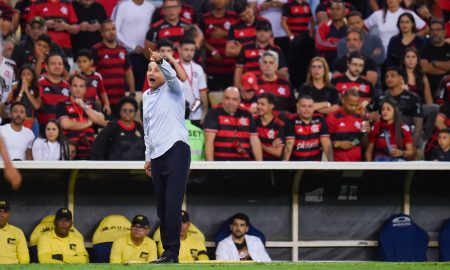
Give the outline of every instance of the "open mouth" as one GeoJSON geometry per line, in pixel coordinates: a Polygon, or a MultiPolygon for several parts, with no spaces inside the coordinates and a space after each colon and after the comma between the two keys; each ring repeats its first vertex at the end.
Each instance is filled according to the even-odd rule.
{"type": "Polygon", "coordinates": [[[149,78],[149,81],[152,83],[156,82],[155,78],[149,78]]]}

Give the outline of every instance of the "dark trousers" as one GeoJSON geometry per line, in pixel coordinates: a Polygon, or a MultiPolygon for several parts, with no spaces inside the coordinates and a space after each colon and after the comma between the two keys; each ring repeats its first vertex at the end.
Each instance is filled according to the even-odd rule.
{"type": "Polygon", "coordinates": [[[148,61],[143,55],[137,54],[133,54],[133,53],[128,55],[131,63],[134,77],[136,91],[141,91],[143,87],[144,82],[148,66],[148,61]]]}
{"type": "Polygon", "coordinates": [[[185,192],[190,164],[190,146],[181,141],[177,141],[168,151],[161,156],[151,160],[152,178],[154,188],[157,201],[157,212],[161,223],[160,227],[162,244],[164,249],[164,255],[171,258],[178,258],[180,246],[181,216],[181,210],[183,198],[185,192]]]}

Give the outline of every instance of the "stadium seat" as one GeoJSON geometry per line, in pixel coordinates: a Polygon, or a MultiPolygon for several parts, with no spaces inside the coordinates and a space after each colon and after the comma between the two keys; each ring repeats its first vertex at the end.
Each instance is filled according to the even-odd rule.
{"type": "MultiPolygon", "coordinates": [[[[232,217],[230,217],[220,225],[215,241],[216,246],[221,241],[227,237],[231,234],[230,230],[230,226],[232,222],[232,217]]],[[[264,245],[266,244],[266,240],[265,236],[261,231],[257,229],[251,224],[250,225],[247,234],[255,236],[260,238],[264,245]]]]}
{"type": "Polygon", "coordinates": [[[439,247],[440,261],[446,262],[450,261],[450,219],[446,221],[440,232],[438,237],[439,247]]]}
{"type": "Polygon", "coordinates": [[[382,256],[385,261],[396,262],[422,262],[427,260],[426,256],[429,238],[427,232],[414,223],[410,216],[401,214],[396,214],[389,218],[382,227],[379,237],[379,246],[382,256]]]}
{"type": "Polygon", "coordinates": [[[98,263],[109,263],[110,258],[110,254],[113,242],[117,239],[129,233],[131,229],[131,222],[125,217],[121,215],[109,215],[102,220],[94,233],[92,242],[93,244],[93,262],[98,263]]]}

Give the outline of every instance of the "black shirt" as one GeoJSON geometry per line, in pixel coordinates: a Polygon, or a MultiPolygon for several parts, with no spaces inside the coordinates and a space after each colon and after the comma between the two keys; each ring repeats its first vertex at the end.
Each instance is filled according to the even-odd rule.
{"type": "Polygon", "coordinates": [[[450,161],[450,151],[445,152],[439,147],[435,147],[432,152],[432,159],[430,160],[446,161],[450,161]]]}
{"type": "MultiPolygon", "coordinates": [[[[343,57],[336,59],[336,60],[333,64],[333,70],[334,72],[345,73],[348,68],[347,65],[347,56],[343,56],[343,57]]],[[[376,65],[372,58],[370,57],[364,56],[365,60],[364,63],[364,67],[363,71],[361,75],[364,76],[367,74],[367,71],[372,71],[376,72],[376,65]]]]}
{"type": "Polygon", "coordinates": [[[330,104],[334,105],[339,104],[339,98],[338,93],[335,87],[331,86],[326,86],[321,89],[318,89],[314,86],[306,83],[300,88],[299,93],[299,97],[301,97],[305,95],[309,95],[313,98],[314,102],[330,102],[330,104]]]}
{"type": "MultiPolygon", "coordinates": [[[[446,43],[443,46],[439,47],[435,47],[430,43],[426,45],[425,45],[420,52],[421,58],[427,60],[431,63],[433,60],[438,61],[450,61],[450,44],[446,43]]],[[[433,97],[435,92],[438,88],[440,82],[444,75],[432,75],[427,74],[429,81],[433,97]]],[[[447,74],[449,74],[448,71],[447,74]]]]}

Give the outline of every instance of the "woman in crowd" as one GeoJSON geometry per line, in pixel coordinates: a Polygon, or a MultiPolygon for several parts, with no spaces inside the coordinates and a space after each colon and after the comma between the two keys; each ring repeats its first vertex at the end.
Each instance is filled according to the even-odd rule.
{"type": "Polygon", "coordinates": [[[335,87],[331,85],[330,80],[330,74],[328,65],[326,61],[323,57],[316,57],[311,60],[308,70],[307,79],[305,84],[300,88],[299,93],[299,97],[306,95],[312,96],[314,101],[314,111],[326,115],[332,112],[337,110],[339,107],[339,98],[338,93],[335,87]]]}
{"type": "Polygon", "coordinates": [[[414,17],[411,13],[405,12],[398,18],[397,26],[399,33],[391,38],[388,46],[387,57],[387,66],[400,66],[401,60],[403,54],[406,49],[412,47],[417,49],[421,48],[423,44],[423,40],[421,36],[416,35],[416,25],[414,17]]]}
{"type": "Polygon", "coordinates": [[[388,98],[382,102],[381,109],[381,119],[375,123],[369,135],[369,143],[366,152],[366,161],[395,161],[412,160],[415,155],[415,150],[412,141],[411,131],[409,127],[401,122],[400,118],[400,114],[397,102],[393,98],[388,98]]]}
{"type": "Polygon", "coordinates": [[[41,137],[37,138],[33,143],[32,150],[33,160],[69,160],[69,147],[66,138],[62,129],[58,122],[55,120],[50,120],[45,126],[41,137]]]}

